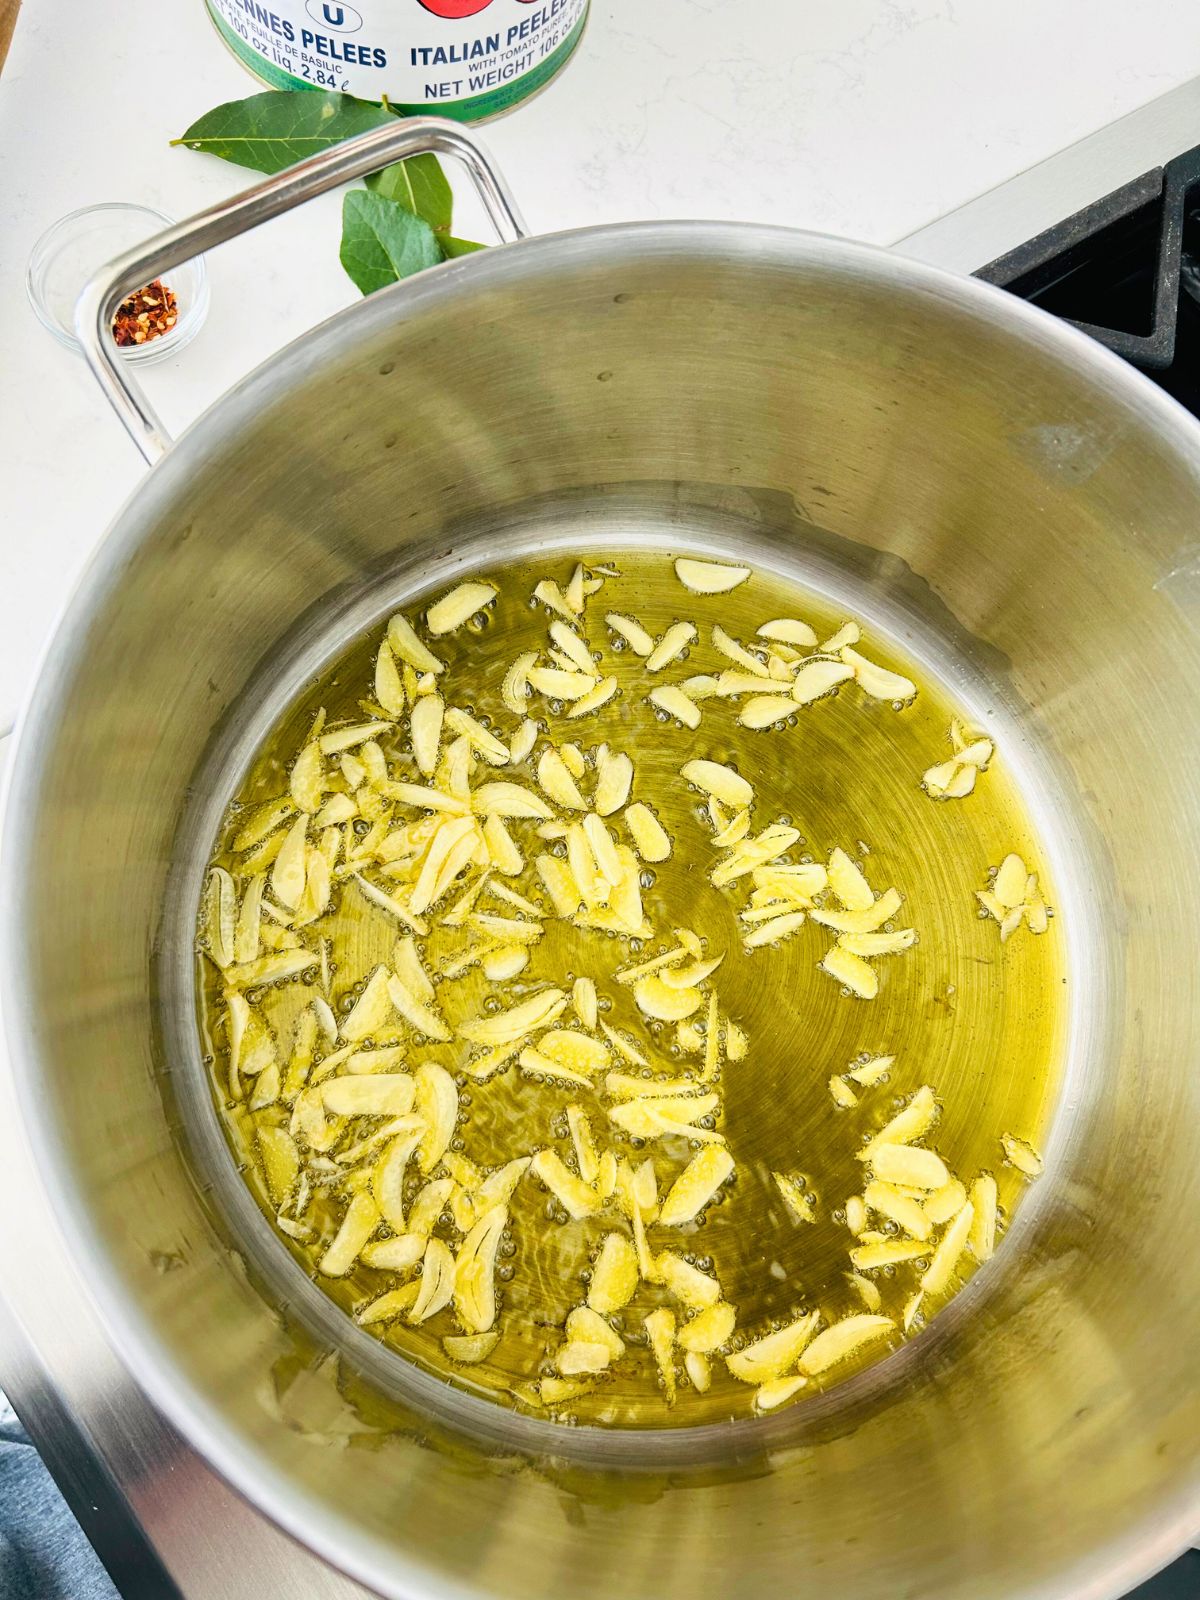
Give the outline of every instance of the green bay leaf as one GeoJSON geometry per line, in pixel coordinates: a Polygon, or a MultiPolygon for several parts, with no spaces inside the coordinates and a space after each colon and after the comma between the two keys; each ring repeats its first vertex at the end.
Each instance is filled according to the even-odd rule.
{"type": "Polygon", "coordinates": [[[436,157],[432,155],[421,155],[386,167],[365,179],[369,188],[426,221],[435,232],[442,233],[449,231],[452,219],[453,197],[450,185],[436,157]]]}
{"type": "Polygon", "coordinates": [[[355,135],[396,121],[395,115],[384,107],[331,90],[268,91],[218,106],[194,122],[174,144],[209,153],[224,160],[265,173],[273,173],[355,135]]]}
{"type": "Polygon", "coordinates": [[[445,259],[453,259],[485,249],[484,245],[480,243],[455,237],[447,234],[441,234],[437,239],[445,259]]]}
{"type": "Polygon", "coordinates": [[[340,253],[342,265],[359,290],[366,295],[440,262],[444,258],[436,237],[428,223],[398,203],[369,190],[356,189],[346,192],[343,202],[343,229],[340,253]]]}

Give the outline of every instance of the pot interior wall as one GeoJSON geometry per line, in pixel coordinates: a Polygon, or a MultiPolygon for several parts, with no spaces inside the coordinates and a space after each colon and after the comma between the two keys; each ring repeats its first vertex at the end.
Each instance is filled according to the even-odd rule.
{"type": "Polygon", "coordinates": [[[387,1592],[676,1599],[789,1592],[809,1573],[837,1600],[985,1600],[1117,1594],[1200,1524],[1196,1216],[1198,807],[1197,446],[1192,425],[1102,355],[998,296],[853,247],[765,230],[654,227],[562,236],[459,263],[353,308],[276,359],[191,430],[126,508],[88,576],[42,675],[18,753],[4,846],[4,1007],[35,1137],[87,1274],[152,1390],[251,1498],[387,1592]],[[199,1193],[177,1133],[196,1084],[175,1005],[183,884],[194,883],[196,832],[232,784],[247,732],[343,633],[515,539],[564,547],[643,527],[664,543],[740,549],[850,585],[912,637],[954,646],[966,680],[994,695],[1011,729],[1005,758],[1023,767],[1055,842],[1073,994],[1072,1062],[1051,1168],[1006,1248],[956,1309],[877,1377],[707,1444],[703,1474],[676,1459],[592,1465],[586,1440],[530,1455],[510,1433],[470,1446],[331,1350],[332,1332],[276,1274],[267,1242],[240,1234],[250,1214],[199,1193]]]}

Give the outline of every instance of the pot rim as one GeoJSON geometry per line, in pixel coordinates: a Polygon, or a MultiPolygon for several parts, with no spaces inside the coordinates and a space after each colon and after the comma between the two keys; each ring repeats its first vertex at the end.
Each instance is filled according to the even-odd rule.
{"type": "MultiPolygon", "coordinates": [[[[1035,346],[1108,394],[1137,423],[1156,432],[1190,469],[1200,498],[1200,425],[1176,401],[1086,334],[992,285],[868,244],[776,225],[734,222],[667,221],[607,224],[537,236],[449,262],[341,309],[261,363],[197,417],[119,508],[73,586],[44,646],[14,732],[0,819],[0,1036],[21,1118],[40,1170],[54,1180],[54,1209],[70,1258],[131,1378],[223,1479],[278,1526],[334,1566],[380,1592],[430,1600],[478,1600],[480,1591],[447,1579],[367,1531],[271,1465],[191,1382],[149,1319],[138,1312],[105,1264],[110,1252],[74,1187],[53,1117],[39,1100],[37,1025],[21,1004],[27,960],[19,908],[37,895],[20,837],[43,771],[38,735],[86,652],[83,628],[75,625],[116,589],[156,499],[165,508],[196,452],[218,454],[277,393],[346,348],[346,340],[418,317],[429,307],[469,298],[476,290],[521,279],[534,267],[543,276],[608,255],[616,275],[627,257],[723,258],[731,264],[798,266],[936,298],[1019,342],[1035,346]]],[[[1167,1505],[1081,1564],[1012,1600],[1115,1600],[1190,1546],[1200,1522],[1200,1463],[1167,1505]]],[[[795,1434],[783,1413],[745,1423],[765,1446],[795,1434]]],[[[839,1404],[852,1400],[879,1366],[838,1387],[839,1404]]],[[[818,1399],[802,1409],[809,1417],[826,1410],[818,1399]]],[[[655,1430],[685,1438],[697,1430],[655,1430]]],[[[923,1344],[945,1313],[912,1345],[923,1344]]],[[[554,1437],[566,1430],[545,1422],[554,1437]]]]}

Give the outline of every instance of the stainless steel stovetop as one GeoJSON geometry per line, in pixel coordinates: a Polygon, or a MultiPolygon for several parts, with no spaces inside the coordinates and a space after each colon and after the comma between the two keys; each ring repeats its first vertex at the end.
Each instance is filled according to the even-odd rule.
{"type": "MultiPolygon", "coordinates": [[[[31,1203],[41,1181],[22,1139],[10,1088],[0,1074],[0,1212],[7,1220],[0,1238],[0,1380],[125,1600],[247,1600],[289,1595],[312,1600],[362,1600],[368,1592],[293,1543],[226,1486],[144,1398],[118,1352],[108,1341],[65,1254],[48,1206],[31,1203]]],[[[897,251],[963,272],[975,272],[1129,184],[1132,206],[1155,192],[1155,171],[1200,144],[1200,80],[1194,80],[895,244],[897,251]]],[[[1139,1600],[1195,1600],[1200,1594],[1200,1553],[1194,1552],[1137,1593],[1139,1600]]]]}

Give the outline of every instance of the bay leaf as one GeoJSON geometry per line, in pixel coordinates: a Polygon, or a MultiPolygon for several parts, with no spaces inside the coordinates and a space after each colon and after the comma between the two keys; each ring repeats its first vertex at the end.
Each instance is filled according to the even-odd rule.
{"type": "Polygon", "coordinates": [[[451,187],[436,157],[432,155],[423,155],[394,163],[367,177],[366,182],[369,188],[426,221],[436,233],[447,233],[451,225],[453,202],[451,187]]]}
{"type": "Polygon", "coordinates": [[[444,259],[453,259],[488,248],[480,243],[455,237],[448,234],[438,234],[438,241],[444,259]]]}
{"type": "Polygon", "coordinates": [[[398,203],[369,190],[353,189],[345,194],[343,202],[343,229],[340,256],[343,267],[364,296],[440,262],[442,255],[437,239],[428,223],[398,203]]]}
{"type": "Polygon", "coordinates": [[[198,119],[172,144],[202,151],[238,165],[272,174],[359,133],[395,122],[395,114],[381,106],[334,91],[298,90],[272,90],[218,106],[198,119]]]}

